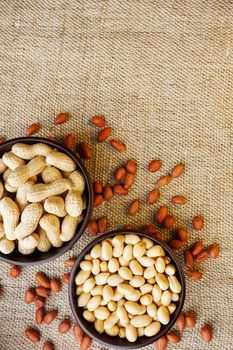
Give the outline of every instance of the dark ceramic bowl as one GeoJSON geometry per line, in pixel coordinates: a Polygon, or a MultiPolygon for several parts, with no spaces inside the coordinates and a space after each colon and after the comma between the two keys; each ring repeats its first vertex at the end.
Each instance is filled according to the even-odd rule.
{"type": "Polygon", "coordinates": [[[175,322],[181,312],[185,298],[185,280],[183,271],[173,251],[162,241],[153,237],[153,236],[139,231],[125,230],[119,230],[104,234],[98,237],[84,248],[73,266],[69,282],[69,299],[72,311],[76,320],[86,334],[98,342],[108,347],[111,347],[119,349],[134,349],[143,347],[156,341],[168,332],[175,322]],[[146,237],[152,240],[156,244],[161,245],[165,249],[167,256],[171,257],[171,261],[176,267],[176,275],[182,287],[182,290],[180,294],[180,298],[178,302],[176,302],[177,307],[175,311],[171,316],[170,322],[166,325],[161,327],[161,331],[154,336],[150,337],[143,336],[137,338],[136,342],[132,343],[124,338],[123,339],[117,336],[113,337],[110,336],[105,333],[99,334],[95,329],[93,324],[84,319],[82,315],[83,308],[77,306],[77,300],[75,280],[75,276],[80,270],[79,266],[85,255],[90,252],[93,246],[105,239],[116,235],[119,234],[136,234],[142,237],[146,237]]]}
{"type": "Polygon", "coordinates": [[[59,143],[45,138],[35,137],[23,137],[10,140],[0,144],[0,158],[3,153],[10,151],[12,146],[17,143],[23,143],[32,144],[40,142],[48,145],[55,148],[71,157],[75,162],[77,166],[77,170],[81,171],[84,177],[86,182],[85,193],[87,200],[87,208],[83,211],[84,215],[84,220],[79,224],[77,228],[76,233],[72,240],[65,242],[62,247],[56,248],[52,248],[47,252],[42,252],[35,250],[32,254],[28,255],[24,255],[18,252],[17,247],[11,254],[5,255],[0,252],[0,260],[8,263],[20,265],[34,265],[46,263],[53,260],[57,258],[69,250],[76,243],[83,233],[87,225],[92,213],[93,207],[93,191],[91,181],[89,177],[88,173],[85,167],[80,160],[76,157],[74,153],[59,143]]]}

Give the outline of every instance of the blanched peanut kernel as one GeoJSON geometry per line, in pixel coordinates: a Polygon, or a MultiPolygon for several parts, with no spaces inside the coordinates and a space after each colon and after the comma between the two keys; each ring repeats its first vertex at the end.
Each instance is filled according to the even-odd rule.
{"type": "Polygon", "coordinates": [[[93,247],[90,252],[80,264],[80,270],[76,276],[75,281],[77,284],[76,290],[78,307],[84,307],[83,316],[88,322],[92,322],[97,332],[101,334],[104,332],[110,336],[119,336],[119,338],[125,338],[130,342],[135,342],[137,338],[142,336],[151,337],[159,333],[163,325],[167,325],[170,321],[170,316],[176,309],[176,304],[171,302],[178,302],[181,289],[181,285],[176,276],[176,269],[175,265],[171,263],[170,257],[165,255],[165,251],[163,247],[159,245],[154,245],[152,240],[143,236],[142,240],[138,235],[132,234],[121,234],[104,240],[93,247]]]}

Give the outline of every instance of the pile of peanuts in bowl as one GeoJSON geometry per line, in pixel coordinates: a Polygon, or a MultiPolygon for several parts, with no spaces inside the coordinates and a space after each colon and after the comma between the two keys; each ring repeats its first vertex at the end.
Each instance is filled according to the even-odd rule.
{"type": "Polygon", "coordinates": [[[85,180],[81,172],[77,169],[75,161],[66,154],[55,149],[46,144],[37,142],[33,144],[19,143],[14,144],[9,152],[5,152],[0,160],[0,174],[2,174],[2,181],[0,181],[0,212],[2,219],[0,223],[0,252],[7,255],[13,252],[16,247],[21,254],[28,255],[32,253],[37,249],[41,252],[47,252],[53,247],[57,248],[62,246],[64,242],[70,241],[74,236],[78,225],[83,219],[83,211],[86,207],[85,199],[83,194],[85,187],[85,180]]]}
{"type": "Polygon", "coordinates": [[[176,310],[182,288],[177,276],[176,268],[162,246],[157,244],[147,237],[141,237],[135,234],[120,234],[112,237],[109,237],[94,245],[93,247],[79,264],[79,271],[75,278],[77,301],[77,306],[83,309],[83,316],[88,322],[92,322],[96,330],[99,334],[105,333],[110,336],[124,338],[130,342],[135,342],[137,338],[142,336],[151,337],[159,333],[163,325],[167,325],[171,321],[171,316],[176,310]]]}

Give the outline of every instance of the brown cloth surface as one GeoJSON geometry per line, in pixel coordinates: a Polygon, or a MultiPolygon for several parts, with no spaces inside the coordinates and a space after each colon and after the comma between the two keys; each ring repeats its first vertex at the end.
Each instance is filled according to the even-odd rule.
{"type": "MultiPolygon", "coordinates": [[[[137,226],[150,223],[156,208],[169,200],[172,195],[181,193],[187,196],[188,202],[186,206],[169,209],[178,217],[176,225],[189,225],[191,243],[200,238],[206,244],[217,241],[221,246],[221,257],[213,262],[209,260],[200,266],[205,275],[201,282],[187,282],[187,296],[184,310],[195,310],[199,318],[195,330],[185,330],[180,345],[169,345],[168,349],[193,350],[233,350],[232,304],[233,270],[232,251],[232,194],[233,190],[232,171],[233,55],[233,2],[228,0],[159,1],[76,1],[72,0],[22,1],[2,0],[0,4],[1,76],[1,92],[0,135],[9,138],[24,135],[26,126],[33,122],[41,123],[40,136],[56,135],[60,137],[70,132],[75,132],[78,141],[85,140],[92,144],[94,151],[94,159],[86,163],[93,180],[99,179],[112,184],[112,172],[119,163],[132,157],[138,160],[140,167],[135,186],[128,197],[114,199],[94,212],[94,218],[106,213],[110,223],[109,229],[119,228],[128,222],[137,226]],[[114,129],[114,135],[127,143],[127,154],[118,155],[105,144],[95,146],[96,129],[87,122],[93,114],[103,114],[114,129]],[[153,188],[155,180],[181,160],[187,165],[185,175],[162,190],[160,202],[151,208],[145,204],[146,193],[153,188]],[[206,322],[212,324],[214,331],[214,338],[211,344],[206,344],[200,339],[199,332],[201,325],[206,322]],[[136,197],[141,197],[143,203],[139,214],[130,219],[126,214],[127,204],[136,197]],[[191,231],[190,219],[198,212],[205,216],[205,228],[200,232],[191,231]],[[163,167],[158,175],[146,173],[146,166],[153,157],[163,159],[163,167]],[[53,124],[54,116],[62,110],[69,111],[72,117],[68,123],[58,127],[53,124]]],[[[42,270],[52,276],[61,276],[66,270],[64,262],[68,257],[79,253],[91,239],[86,232],[72,251],[49,264],[38,267],[24,268],[20,277],[15,281],[8,276],[9,266],[0,262],[0,283],[3,287],[3,293],[0,299],[0,350],[42,349],[43,340],[51,339],[59,350],[80,348],[71,334],[58,335],[57,326],[64,317],[72,317],[68,301],[67,286],[63,286],[62,293],[51,297],[48,304],[48,308],[59,307],[59,318],[49,326],[39,326],[43,335],[40,344],[31,344],[23,335],[26,326],[34,324],[35,305],[26,306],[23,302],[25,288],[34,284],[34,271],[42,270]]],[[[105,349],[94,342],[91,349],[105,349]]]]}

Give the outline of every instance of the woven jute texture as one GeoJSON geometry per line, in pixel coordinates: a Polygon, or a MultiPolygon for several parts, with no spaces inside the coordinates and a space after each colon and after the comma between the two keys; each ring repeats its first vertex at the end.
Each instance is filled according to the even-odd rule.
{"type": "MultiPolygon", "coordinates": [[[[233,2],[228,0],[144,1],[80,1],[68,0],[24,1],[0,0],[1,88],[0,136],[11,138],[24,135],[26,126],[34,121],[41,124],[39,136],[53,135],[59,138],[70,132],[74,132],[78,141],[87,141],[93,148],[93,160],[85,162],[93,180],[101,180],[105,183],[113,183],[112,173],[117,165],[130,158],[138,160],[139,169],[135,185],[129,196],[124,198],[119,197],[95,210],[93,216],[107,215],[110,229],[120,228],[127,223],[140,227],[153,221],[153,214],[158,206],[169,202],[172,195],[183,194],[188,198],[187,206],[169,208],[177,217],[176,226],[188,225],[190,233],[190,243],[200,238],[206,245],[216,241],[221,245],[221,257],[216,261],[208,261],[200,265],[205,277],[201,282],[187,282],[187,294],[184,310],[195,310],[198,320],[195,330],[185,330],[181,343],[175,347],[181,350],[233,350],[232,308],[233,268],[232,254],[233,192],[232,172],[233,54],[233,2]],[[120,155],[110,149],[107,143],[96,145],[95,140],[97,131],[89,122],[90,117],[96,114],[103,114],[113,128],[113,136],[127,143],[127,153],[120,155]],[[155,180],[181,161],[186,165],[185,175],[161,190],[160,200],[154,207],[146,205],[146,195],[154,186],[155,180]],[[214,331],[213,343],[207,344],[200,339],[200,327],[205,323],[212,324],[214,331]],[[205,215],[205,229],[195,233],[190,226],[191,217],[199,213],[205,215]],[[142,202],[140,211],[133,219],[127,216],[128,203],[138,196],[142,202]],[[149,174],[146,170],[147,163],[154,158],[163,160],[163,166],[159,174],[149,174]],[[62,110],[68,111],[72,116],[69,122],[60,126],[53,126],[54,116],[62,110]]],[[[42,340],[38,345],[31,343],[24,336],[25,327],[34,325],[35,306],[22,303],[26,287],[35,285],[34,275],[37,270],[45,271],[50,276],[59,276],[68,271],[65,267],[65,261],[68,257],[79,253],[92,238],[86,232],[70,252],[53,262],[39,267],[23,268],[21,276],[15,281],[8,276],[9,266],[0,262],[0,282],[2,289],[0,300],[0,350],[42,349],[43,340],[51,339],[59,350],[79,348],[71,333],[59,336],[57,329],[59,323],[64,317],[72,318],[68,300],[67,285],[63,286],[62,292],[49,298],[47,309],[59,308],[59,316],[50,326],[41,325],[42,340]]],[[[91,349],[105,349],[94,342],[91,349]]]]}

